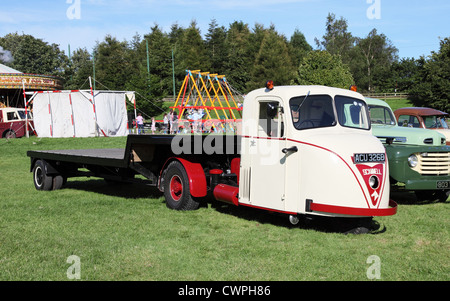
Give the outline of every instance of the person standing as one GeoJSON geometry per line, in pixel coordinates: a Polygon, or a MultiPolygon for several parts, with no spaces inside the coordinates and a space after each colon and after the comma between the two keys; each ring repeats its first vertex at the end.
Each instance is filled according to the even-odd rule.
{"type": "Polygon", "coordinates": [[[164,114],[163,122],[164,126],[164,133],[167,134],[168,126],[168,119],[167,114],[164,114]]]}
{"type": "Polygon", "coordinates": [[[155,119],[153,116],[152,119],[151,128],[152,134],[155,134],[156,128],[156,124],[155,119]]]}
{"type": "Polygon", "coordinates": [[[145,133],[144,128],[144,119],[141,114],[142,113],[138,113],[138,116],[136,117],[136,121],[138,128],[138,134],[145,133]]]}
{"type": "Polygon", "coordinates": [[[170,129],[169,133],[172,134],[173,134],[173,110],[171,109],[168,116],[169,121],[170,129]]]}
{"type": "Polygon", "coordinates": [[[178,118],[178,114],[174,111],[173,118],[173,130],[174,134],[177,134],[179,130],[178,118]]]}

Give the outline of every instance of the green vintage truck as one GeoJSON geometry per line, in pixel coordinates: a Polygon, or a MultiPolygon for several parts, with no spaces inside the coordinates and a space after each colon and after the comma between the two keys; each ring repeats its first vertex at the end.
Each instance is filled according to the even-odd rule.
{"type": "Polygon", "coordinates": [[[391,187],[391,191],[401,190],[412,191],[416,194],[418,200],[435,200],[444,201],[448,198],[450,191],[450,146],[446,146],[446,140],[445,136],[435,131],[417,128],[410,128],[398,126],[393,111],[385,101],[372,98],[365,98],[370,110],[372,129],[372,134],[379,138],[385,146],[389,164],[391,187]]]}

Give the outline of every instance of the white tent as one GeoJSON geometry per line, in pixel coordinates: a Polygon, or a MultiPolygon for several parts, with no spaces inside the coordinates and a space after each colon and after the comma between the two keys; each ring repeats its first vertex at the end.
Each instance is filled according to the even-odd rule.
{"type": "Polygon", "coordinates": [[[74,90],[66,90],[62,91],[45,91],[33,92],[33,97],[28,101],[33,103],[33,113],[35,129],[39,137],[84,137],[107,136],[124,136],[128,135],[128,121],[126,105],[127,94],[129,99],[132,94],[134,97],[134,92],[108,91],[74,90]]]}

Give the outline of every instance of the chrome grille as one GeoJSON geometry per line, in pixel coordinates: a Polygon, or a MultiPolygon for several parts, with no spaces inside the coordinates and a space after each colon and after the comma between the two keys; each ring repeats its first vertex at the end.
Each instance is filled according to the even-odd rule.
{"type": "Polygon", "coordinates": [[[418,165],[413,169],[423,175],[450,175],[450,153],[446,152],[438,152],[434,153],[429,151],[428,153],[424,153],[416,154],[418,161],[418,165]]]}

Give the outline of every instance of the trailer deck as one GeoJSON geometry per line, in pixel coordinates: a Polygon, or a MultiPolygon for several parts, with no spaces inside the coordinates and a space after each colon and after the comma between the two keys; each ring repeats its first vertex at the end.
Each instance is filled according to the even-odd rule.
{"type": "Polygon", "coordinates": [[[68,149],[37,151],[28,151],[27,155],[31,160],[30,172],[35,166],[37,161],[42,161],[46,174],[53,177],[60,175],[65,179],[72,177],[93,176],[115,181],[143,181],[134,177],[139,174],[145,177],[149,185],[157,185],[161,170],[164,165],[174,154],[172,147],[179,148],[185,153],[177,155],[183,157],[195,155],[199,161],[198,148],[201,155],[206,155],[211,158],[215,157],[217,162],[227,159],[223,155],[228,151],[232,156],[236,156],[240,147],[240,136],[233,135],[226,138],[220,135],[210,137],[203,135],[128,135],[125,148],[91,149],[68,149]],[[203,146],[213,144],[212,148],[220,154],[205,154],[203,146]]]}
{"type": "Polygon", "coordinates": [[[170,146],[173,136],[163,136],[157,135],[153,136],[147,135],[128,135],[126,145],[124,148],[94,149],[79,149],[32,151],[27,152],[27,157],[54,161],[78,163],[79,164],[89,164],[114,167],[124,168],[128,167],[130,160],[135,159],[131,155],[134,145],[134,148],[138,149],[140,145],[163,145],[170,146]]]}
{"type": "Polygon", "coordinates": [[[27,152],[28,156],[42,159],[47,160],[52,160],[68,162],[100,165],[120,167],[124,167],[125,161],[125,148],[116,148],[112,149],[83,149],[61,150],[35,151],[31,151],[27,152]]]}

